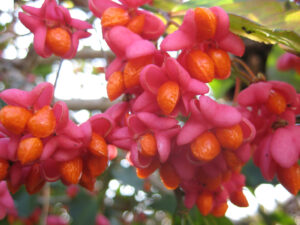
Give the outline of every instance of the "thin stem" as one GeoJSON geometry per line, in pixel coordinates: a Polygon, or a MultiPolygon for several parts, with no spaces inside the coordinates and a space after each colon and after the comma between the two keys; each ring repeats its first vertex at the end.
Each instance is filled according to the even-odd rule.
{"type": "Polygon", "coordinates": [[[49,210],[50,200],[50,196],[51,190],[49,182],[48,184],[47,182],[43,188],[42,193],[43,199],[42,212],[40,220],[40,224],[42,225],[46,225],[47,223],[47,218],[49,210]]]}
{"type": "Polygon", "coordinates": [[[56,89],[57,83],[59,76],[63,61],[63,59],[61,59],[60,62],[57,72],[54,84],[54,89],[56,89]]]}
{"type": "Polygon", "coordinates": [[[238,77],[248,85],[252,82],[252,80],[250,76],[245,72],[240,70],[238,67],[237,63],[235,62],[232,63],[233,69],[236,73],[238,77]]]}
{"type": "Polygon", "coordinates": [[[240,78],[236,77],[236,81],[235,85],[234,96],[233,101],[235,105],[237,102],[237,98],[240,91],[241,86],[241,82],[240,78]]]}
{"type": "Polygon", "coordinates": [[[250,76],[253,82],[254,81],[257,79],[255,75],[245,62],[237,58],[233,58],[232,61],[237,63],[243,67],[250,76]]]}

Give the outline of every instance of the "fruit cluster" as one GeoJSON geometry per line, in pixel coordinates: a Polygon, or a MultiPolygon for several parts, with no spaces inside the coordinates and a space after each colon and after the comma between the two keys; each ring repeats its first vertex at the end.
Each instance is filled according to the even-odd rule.
{"type": "MultiPolygon", "coordinates": [[[[107,93],[111,101],[125,94],[124,101],[114,105],[104,113],[92,116],[87,122],[77,125],[69,119],[67,106],[62,102],[57,102],[52,107],[53,87],[50,83],[42,83],[29,92],[13,89],[2,91],[0,97],[7,105],[0,110],[1,131],[0,172],[0,180],[6,180],[10,191],[14,193],[23,183],[30,194],[38,192],[46,181],[52,182],[61,179],[65,185],[78,183],[89,190],[93,190],[96,178],[105,170],[117,147],[127,151],[127,158],[136,171],[138,178],[146,178],[158,169],[162,183],[169,189],[181,188],[185,194],[185,204],[189,209],[196,204],[200,212],[204,215],[212,214],[218,217],[225,215],[228,200],[237,205],[243,207],[249,205],[242,191],[245,184],[245,177],[240,171],[253,155],[256,166],[260,168],[264,177],[270,181],[276,174],[278,179],[291,193],[296,194],[300,188],[300,168],[297,163],[299,157],[300,143],[297,137],[300,132],[295,120],[300,111],[300,97],[291,85],[276,81],[263,81],[252,84],[238,95],[239,106],[235,107],[219,103],[207,96],[209,89],[206,83],[216,79],[227,79],[231,72],[231,61],[228,52],[241,57],[245,48],[241,39],[229,31],[229,19],[227,13],[220,7],[188,9],[179,30],[165,37],[158,49],[153,43],[165,32],[165,25],[158,17],[138,8],[150,0],[121,0],[121,4],[108,0],[89,0],[89,6],[94,15],[101,18],[104,39],[117,56],[106,70],[107,93]],[[177,58],[170,57],[168,51],[181,51],[177,58]]],[[[66,32],[70,35],[70,26],[80,29],[89,28],[84,22],[74,21],[69,18],[67,11],[50,0],[46,0],[41,10],[26,6],[22,8],[32,16],[20,12],[20,20],[37,35],[44,38],[42,42],[35,42],[37,53],[47,57],[50,49],[56,54],[66,58],[74,54],[75,45],[66,52],[64,43],[68,43],[66,32]],[[65,19],[50,23],[48,17],[54,8],[65,19]],[[64,47],[54,50],[57,42],[54,36],[61,35],[64,47]],[[31,23],[33,15],[43,16],[39,22],[31,23]]],[[[77,38],[82,36],[76,33],[86,31],[79,30],[72,34],[77,38]]]]}

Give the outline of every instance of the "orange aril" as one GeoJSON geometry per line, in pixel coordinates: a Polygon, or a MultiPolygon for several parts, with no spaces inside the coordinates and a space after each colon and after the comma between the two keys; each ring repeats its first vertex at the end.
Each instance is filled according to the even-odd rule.
{"type": "Polygon", "coordinates": [[[26,178],[25,185],[26,189],[29,194],[34,194],[41,190],[41,189],[44,185],[46,181],[43,178],[41,172],[40,165],[37,163],[33,165],[27,177],[26,178]]]}
{"type": "Polygon", "coordinates": [[[195,18],[197,33],[197,39],[198,41],[202,41],[210,39],[214,37],[216,30],[217,25],[217,21],[215,16],[213,12],[209,9],[207,8],[197,8],[193,11],[195,12],[194,18],[195,18]]]}
{"type": "Polygon", "coordinates": [[[69,32],[65,29],[60,27],[55,27],[57,28],[48,28],[46,36],[46,44],[49,49],[56,55],[58,56],[62,56],[67,53],[70,49],[72,44],[71,36],[69,32]]]}
{"type": "Polygon", "coordinates": [[[242,191],[241,189],[240,191],[236,191],[232,193],[230,197],[230,201],[237,206],[242,207],[248,207],[249,205],[249,204],[245,196],[242,191]]]}
{"type": "Polygon", "coordinates": [[[51,107],[47,105],[37,111],[30,119],[27,124],[27,128],[30,133],[35,136],[38,137],[42,138],[50,136],[54,131],[56,126],[56,119],[53,111],[51,107]]]}
{"type": "Polygon", "coordinates": [[[200,81],[205,82],[210,82],[214,79],[215,75],[215,67],[214,62],[207,54],[200,50],[191,50],[193,51],[189,52],[186,58],[186,68],[192,77],[200,81]]]}
{"type": "Polygon", "coordinates": [[[108,80],[107,87],[107,94],[110,100],[112,101],[114,100],[124,93],[125,89],[124,80],[122,72],[119,71],[112,73],[108,80]]]}
{"type": "Polygon", "coordinates": [[[203,191],[198,197],[196,201],[196,204],[198,209],[203,216],[207,216],[211,211],[213,207],[213,195],[212,193],[207,191],[203,191]]]}
{"type": "Polygon", "coordinates": [[[161,180],[167,189],[173,190],[177,188],[179,186],[180,182],[180,178],[176,172],[172,164],[168,162],[167,162],[163,164],[162,164],[159,171],[160,172],[160,176],[161,180]]]}
{"type": "Polygon", "coordinates": [[[60,167],[60,172],[63,179],[70,184],[76,184],[78,183],[80,179],[82,174],[83,164],[82,159],[79,157],[78,157],[71,160],[63,162],[61,162],[60,167]]]}
{"type": "Polygon", "coordinates": [[[142,154],[146,156],[155,156],[157,152],[157,145],[156,140],[154,135],[150,133],[146,133],[139,138],[139,142],[141,151],[140,150],[141,154],[142,154]]]}
{"type": "Polygon", "coordinates": [[[21,164],[25,164],[33,162],[38,159],[39,159],[42,153],[43,149],[43,145],[42,141],[39,138],[33,137],[29,138],[27,138],[20,141],[17,151],[17,156],[21,163],[21,164]]]}
{"type": "Polygon", "coordinates": [[[152,55],[147,55],[149,56],[144,56],[132,59],[129,60],[126,64],[123,72],[124,80],[125,87],[128,89],[138,86],[140,84],[139,79],[141,70],[147,65],[152,63],[153,59],[152,55]]]}
{"type": "Polygon", "coordinates": [[[84,171],[83,172],[82,176],[80,180],[80,185],[90,191],[94,191],[94,187],[96,180],[96,178],[90,175],[88,172],[84,171]]]}
{"type": "Polygon", "coordinates": [[[216,128],[215,130],[215,134],[219,142],[223,148],[231,150],[235,150],[239,148],[243,142],[243,132],[241,126],[238,124],[231,127],[225,128],[216,128]]]}
{"type": "Polygon", "coordinates": [[[160,108],[165,115],[169,115],[175,108],[179,100],[180,94],[180,88],[178,84],[176,82],[172,81],[168,81],[166,82],[160,86],[157,95],[157,102],[160,108]]]}
{"type": "Polygon", "coordinates": [[[18,106],[14,106],[8,105],[2,108],[0,112],[0,120],[4,127],[15,134],[21,134],[25,129],[26,125],[28,121],[32,115],[32,113],[26,109],[18,106]]]}
{"type": "Polygon", "coordinates": [[[0,181],[5,179],[8,173],[9,164],[7,160],[3,159],[0,159],[0,181]]]}
{"type": "Polygon", "coordinates": [[[241,160],[237,157],[235,153],[229,150],[225,150],[224,152],[223,150],[223,155],[227,165],[232,171],[234,171],[238,172],[241,168],[242,164],[241,160]]]}
{"type": "Polygon", "coordinates": [[[207,51],[207,53],[214,63],[215,74],[216,78],[221,79],[226,79],[230,76],[231,68],[231,61],[229,56],[228,53],[223,50],[219,49],[216,49],[212,48],[207,51]]]}
{"type": "Polygon", "coordinates": [[[99,157],[99,156],[94,155],[90,154],[87,158],[85,164],[86,162],[86,166],[90,174],[90,175],[95,177],[100,175],[104,172],[107,167],[108,163],[108,158],[104,156],[99,157]]]}
{"type": "Polygon", "coordinates": [[[200,176],[200,180],[206,190],[210,191],[214,191],[219,188],[222,182],[222,176],[221,174],[215,177],[204,176],[200,176]]]}
{"type": "Polygon", "coordinates": [[[266,103],[266,106],[269,111],[277,115],[279,115],[286,111],[287,103],[285,97],[280,93],[276,91],[272,90],[271,91],[269,95],[268,99],[266,103]]]}
{"type": "Polygon", "coordinates": [[[220,145],[216,137],[213,133],[209,131],[206,131],[203,133],[194,140],[191,144],[191,151],[194,157],[199,160],[202,161],[209,161],[213,159],[219,154],[221,150],[220,145]]]}
{"type": "Polygon", "coordinates": [[[294,195],[296,195],[300,189],[300,167],[297,162],[292,167],[288,168],[284,168],[279,166],[277,168],[277,177],[279,181],[288,191],[294,195]]]}
{"type": "Polygon", "coordinates": [[[150,175],[157,169],[160,167],[160,164],[158,160],[156,159],[154,159],[148,167],[144,168],[136,168],[136,172],[138,177],[142,179],[146,178],[150,175]]]}
{"type": "Polygon", "coordinates": [[[108,151],[107,144],[104,138],[101,136],[93,132],[92,134],[92,138],[89,144],[88,148],[92,154],[93,154],[100,157],[102,156],[106,156],[108,155],[108,151]]]}
{"type": "Polygon", "coordinates": [[[141,34],[143,31],[145,20],[145,15],[141,14],[139,15],[138,15],[130,19],[129,23],[127,24],[127,28],[133,32],[137,34],[141,34]]]}
{"type": "Polygon", "coordinates": [[[110,7],[103,12],[101,19],[101,23],[102,27],[110,27],[119,25],[121,26],[125,25],[129,22],[130,18],[128,12],[125,10],[121,8],[117,7],[110,7]]]}
{"type": "Polygon", "coordinates": [[[218,217],[223,217],[225,214],[228,208],[228,206],[227,202],[223,202],[225,203],[221,203],[214,207],[211,213],[212,213],[213,216],[218,217]]]}

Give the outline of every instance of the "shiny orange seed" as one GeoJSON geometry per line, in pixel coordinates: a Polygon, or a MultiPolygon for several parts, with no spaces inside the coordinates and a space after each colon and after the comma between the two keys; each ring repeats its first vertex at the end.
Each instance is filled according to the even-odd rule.
{"type": "Polygon", "coordinates": [[[93,154],[100,157],[103,156],[107,157],[108,155],[108,151],[107,144],[104,138],[101,136],[93,132],[92,134],[92,138],[89,144],[88,148],[92,154],[93,154]]]}
{"type": "Polygon", "coordinates": [[[237,206],[242,207],[248,207],[249,205],[249,204],[245,196],[242,191],[241,189],[240,191],[236,191],[232,193],[230,197],[230,201],[237,206]]]}
{"type": "Polygon", "coordinates": [[[42,175],[41,172],[40,165],[37,163],[33,165],[27,177],[26,178],[25,185],[26,189],[29,194],[34,194],[40,191],[41,189],[44,185],[46,181],[44,180],[42,175]]]}
{"type": "Polygon", "coordinates": [[[216,137],[213,133],[209,131],[206,131],[203,133],[194,140],[191,144],[191,149],[193,156],[197,159],[201,161],[209,161],[213,159],[219,154],[221,150],[220,145],[216,137]]]}
{"type": "Polygon", "coordinates": [[[179,100],[180,94],[180,88],[178,84],[176,82],[172,81],[168,81],[163,84],[160,87],[157,94],[157,102],[160,108],[165,115],[168,115],[173,112],[179,100]]]}
{"type": "Polygon", "coordinates": [[[149,133],[142,135],[139,139],[140,148],[141,150],[141,154],[145,155],[146,156],[155,156],[157,152],[157,145],[156,140],[154,135],[150,133],[149,133]]]}
{"type": "Polygon", "coordinates": [[[142,179],[146,178],[151,175],[154,171],[160,167],[160,164],[158,160],[156,159],[154,159],[148,167],[144,168],[136,168],[136,173],[138,177],[142,179]]]}
{"type": "Polygon", "coordinates": [[[217,24],[217,20],[214,14],[210,9],[206,8],[197,8],[193,11],[195,12],[194,18],[195,18],[197,33],[197,39],[198,41],[202,41],[210,39],[214,37],[216,30],[217,24]]]}
{"type": "Polygon", "coordinates": [[[141,14],[139,15],[138,15],[130,19],[129,23],[127,24],[127,28],[133,32],[137,34],[141,34],[143,31],[145,20],[145,15],[141,14]]]}
{"type": "Polygon", "coordinates": [[[128,61],[125,66],[123,73],[124,79],[125,88],[129,89],[137,86],[140,84],[139,79],[141,70],[147,65],[152,63],[153,59],[154,58],[150,55],[146,56],[144,56],[133,59],[128,60],[128,61]]]}
{"type": "Polygon", "coordinates": [[[160,172],[160,176],[161,180],[167,189],[173,190],[177,188],[179,186],[180,182],[180,178],[176,172],[172,164],[168,162],[167,162],[163,164],[162,164],[159,171],[160,172]]]}
{"type": "Polygon", "coordinates": [[[0,112],[0,120],[4,127],[10,131],[15,134],[21,134],[25,129],[28,121],[32,115],[32,113],[26,109],[18,106],[7,105],[2,108],[0,112]]]}
{"type": "Polygon", "coordinates": [[[107,167],[108,163],[108,159],[106,156],[102,156],[100,157],[92,154],[88,156],[85,163],[89,172],[91,176],[95,177],[100,175],[104,172],[107,167]]]}
{"type": "Polygon", "coordinates": [[[122,72],[119,71],[112,73],[108,80],[107,87],[107,94],[110,100],[112,101],[114,100],[123,94],[125,90],[124,79],[122,72]]]}
{"type": "Polygon", "coordinates": [[[200,50],[191,50],[186,57],[186,68],[192,77],[200,81],[205,82],[205,83],[210,82],[214,79],[215,75],[215,67],[214,62],[207,54],[200,50]]]}
{"type": "Polygon", "coordinates": [[[231,61],[229,56],[227,52],[223,51],[225,50],[210,48],[207,52],[208,56],[213,60],[214,64],[215,73],[215,77],[219,79],[226,79],[230,76],[231,70],[231,61]]]}
{"type": "Polygon", "coordinates": [[[287,104],[285,97],[283,95],[276,91],[272,90],[269,95],[268,99],[266,103],[266,106],[267,108],[270,112],[275,114],[278,115],[282,114],[286,110],[287,104]]]}
{"type": "Polygon", "coordinates": [[[223,155],[228,167],[233,171],[234,171],[238,172],[241,168],[242,164],[241,160],[237,157],[235,153],[229,150],[225,150],[224,152],[223,150],[223,155]]]}
{"type": "Polygon", "coordinates": [[[95,181],[96,183],[96,179],[93,175],[92,177],[89,172],[87,172],[84,170],[81,177],[80,182],[79,182],[81,186],[85,188],[90,191],[94,191],[95,181]]]}
{"type": "Polygon", "coordinates": [[[38,159],[39,159],[42,153],[43,149],[43,145],[42,141],[39,138],[33,137],[29,138],[27,138],[20,141],[17,151],[17,156],[21,163],[21,164],[25,164],[33,162],[38,159]]]}
{"type": "Polygon", "coordinates": [[[223,202],[225,203],[221,203],[214,207],[211,213],[212,213],[213,216],[218,217],[223,217],[225,214],[228,208],[228,206],[227,202],[223,202]]]}
{"type": "Polygon", "coordinates": [[[213,207],[213,197],[212,193],[207,191],[203,191],[198,197],[196,201],[196,204],[198,209],[203,216],[207,216],[211,211],[213,207]]]}
{"type": "Polygon", "coordinates": [[[101,23],[102,27],[110,27],[119,25],[121,26],[125,25],[129,22],[130,18],[128,12],[125,10],[121,8],[117,7],[110,7],[103,12],[101,19],[101,23]]]}
{"type": "Polygon", "coordinates": [[[77,184],[79,181],[81,177],[83,168],[83,163],[81,158],[79,157],[78,157],[71,160],[63,162],[61,162],[60,167],[60,172],[62,177],[67,183],[72,184],[77,184]]]}
{"type": "Polygon", "coordinates": [[[44,107],[38,110],[30,119],[27,124],[27,128],[30,133],[36,137],[38,137],[42,138],[50,136],[54,131],[56,126],[56,118],[52,109],[50,106],[44,106],[44,107]]]}
{"type": "Polygon", "coordinates": [[[300,166],[296,162],[292,167],[288,168],[284,168],[279,166],[277,168],[277,177],[279,181],[288,191],[294,195],[298,195],[297,194],[300,189],[300,166]]]}
{"type": "Polygon", "coordinates": [[[241,126],[238,124],[231,127],[225,128],[216,128],[215,130],[215,134],[219,142],[223,148],[231,150],[235,150],[239,148],[243,142],[243,132],[241,126]]]}
{"type": "Polygon", "coordinates": [[[0,159],[0,181],[5,179],[8,173],[9,166],[9,162],[8,161],[4,159],[0,159]]]}
{"type": "Polygon", "coordinates": [[[57,28],[48,28],[46,36],[46,45],[54,54],[58,56],[62,56],[67,53],[70,49],[72,44],[71,36],[69,32],[65,29],[60,27],[55,27],[57,28]]]}

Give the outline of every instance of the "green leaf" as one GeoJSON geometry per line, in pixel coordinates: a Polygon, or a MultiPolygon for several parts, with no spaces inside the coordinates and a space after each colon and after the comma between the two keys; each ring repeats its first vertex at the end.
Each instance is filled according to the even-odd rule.
{"type": "Polygon", "coordinates": [[[172,214],[175,212],[176,207],[177,203],[174,195],[164,194],[163,194],[161,198],[161,199],[155,201],[151,206],[153,208],[157,210],[160,210],[167,211],[172,214]]]}
{"type": "Polygon", "coordinates": [[[234,83],[235,83],[233,79],[220,80],[214,79],[213,81],[209,83],[210,88],[212,89],[213,95],[216,99],[218,99],[224,97],[231,87],[233,87],[234,83]]]}
{"type": "Polygon", "coordinates": [[[233,14],[229,14],[231,31],[237,34],[255,41],[263,42],[269,44],[274,44],[279,43],[285,46],[291,51],[296,53],[300,53],[300,36],[292,31],[275,30],[258,24],[243,17],[233,14]]]}
{"type": "Polygon", "coordinates": [[[45,77],[52,72],[52,64],[41,64],[39,65],[33,69],[32,73],[39,76],[45,77]]]}
{"type": "Polygon", "coordinates": [[[70,214],[72,218],[72,225],[93,224],[95,223],[95,219],[98,209],[98,207],[97,198],[89,195],[84,192],[80,192],[69,204],[69,208],[70,214]]]}
{"type": "Polygon", "coordinates": [[[37,198],[37,196],[35,195],[29,195],[23,186],[17,193],[13,196],[14,200],[18,213],[19,216],[24,217],[28,217],[38,205],[37,198]]]}
{"type": "Polygon", "coordinates": [[[136,173],[133,167],[124,168],[119,165],[115,165],[111,171],[114,178],[122,182],[122,184],[126,184],[130,185],[134,187],[138,190],[142,190],[143,188],[143,180],[139,179],[136,175],[136,173]]]}

